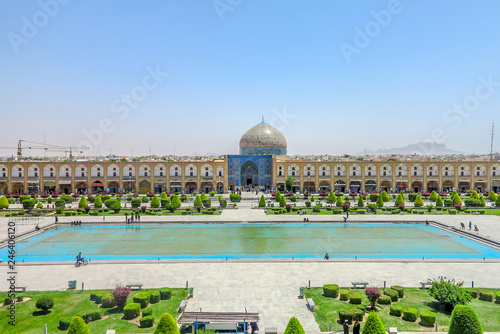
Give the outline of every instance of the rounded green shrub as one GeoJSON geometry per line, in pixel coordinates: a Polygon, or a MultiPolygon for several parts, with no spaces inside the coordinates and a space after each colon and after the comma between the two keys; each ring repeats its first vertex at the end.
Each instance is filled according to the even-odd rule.
{"type": "Polygon", "coordinates": [[[363,313],[367,312],[366,311],[366,305],[360,304],[361,305],[357,305],[356,308],[364,312],[363,313]]]}
{"type": "Polygon", "coordinates": [[[36,308],[46,311],[51,309],[54,306],[54,302],[52,298],[48,297],[42,297],[36,301],[36,308]]]}
{"type": "Polygon", "coordinates": [[[84,321],[86,323],[102,319],[102,312],[100,311],[90,311],[81,315],[80,316],[84,321]]]}
{"type": "Polygon", "coordinates": [[[95,302],[97,304],[101,304],[102,302],[102,295],[103,297],[102,293],[99,293],[95,292],[90,294],[90,300],[95,302]]]}
{"type": "Polygon", "coordinates": [[[143,328],[148,328],[153,326],[154,322],[154,317],[152,316],[146,316],[141,318],[140,319],[140,327],[143,328]]]}
{"type": "Polygon", "coordinates": [[[111,308],[115,306],[115,301],[113,295],[110,293],[109,293],[102,296],[102,307],[105,308],[111,308]]]}
{"type": "Polygon", "coordinates": [[[448,330],[448,334],[482,334],[483,332],[482,328],[476,313],[470,306],[462,305],[457,305],[452,312],[450,326],[448,330]]]}
{"type": "Polygon", "coordinates": [[[396,302],[398,301],[398,297],[399,295],[398,291],[391,289],[385,289],[383,292],[383,294],[390,297],[391,299],[391,301],[396,302]]]}
{"type": "Polygon", "coordinates": [[[359,309],[355,308],[353,309],[341,310],[339,311],[339,315],[340,323],[342,323],[343,324],[347,319],[349,324],[351,324],[353,320],[362,320],[365,312],[359,309]]]}
{"type": "Polygon", "coordinates": [[[139,292],[133,296],[133,299],[134,303],[139,303],[141,306],[141,308],[145,308],[149,305],[150,301],[150,294],[146,292],[139,292]]]}
{"type": "Polygon", "coordinates": [[[172,291],[170,290],[164,289],[160,289],[160,298],[161,300],[165,300],[170,299],[172,295],[172,291]]]}
{"type": "Polygon", "coordinates": [[[489,291],[480,291],[479,295],[479,299],[485,301],[492,302],[493,300],[494,295],[493,292],[489,291]]]}
{"type": "MultiPolygon", "coordinates": [[[[370,312],[367,318],[362,330],[362,334],[386,334],[385,328],[382,322],[382,321],[376,312],[372,311],[373,312],[370,312]]],[[[390,299],[388,296],[389,301],[390,303],[390,299]]]]}
{"type": "Polygon", "coordinates": [[[436,319],[436,315],[434,312],[430,311],[422,311],[420,314],[421,324],[424,326],[434,326],[436,319]]]}
{"type": "Polygon", "coordinates": [[[362,302],[361,295],[359,294],[350,294],[349,298],[349,302],[352,304],[361,304],[362,302]]]}
{"type": "Polygon", "coordinates": [[[177,324],[173,317],[168,313],[164,313],[160,318],[155,329],[154,334],[180,334],[180,332],[177,326],[177,324]]]}
{"type": "Polygon", "coordinates": [[[150,303],[153,304],[158,303],[160,300],[160,292],[158,291],[151,291],[150,294],[150,303]]]}
{"type": "Polygon", "coordinates": [[[142,310],[142,317],[144,317],[152,315],[153,310],[151,309],[153,308],[149,307],[142,310]]]}
{"type": "Polygon", "coordinates": [[[72,320],[66,334],[91,334],[91,332],[87,325],[81,317],[77,316],[75,316],[72,320]]]}
{"type": "Polygon", "coordinates": [[[341,290],[339,299],[343,301],[347,301],[349,298],[349,292],[347,291],[342,291],[341,290]]]}
{"type": "Polygon", "coordinates": [[[391,286],[391,289],[397,291],[398,293],[398,298],[403,298],[404,296],[404,288],[400,286],[391,286]]]}
{"type": "Polygon", "coordinates": [[[377,301],[379,303],[377,304],[384,305],[390,305],[391,303],[391,297],[386,295],[382,296],[380,296],[377,301]]]}
{"type": "Polygon", "coordinates": [[[70,324],[71,321],[69,320],[59,320],[59,324],[58,329],[61,330],[67,330],[69,328],[70,324]]]}
{"type": "Polygon", "coordinates": [[[126,305],[125,306],[123,310],[124,315],[124,319],[130,320],[131,319],[137,318],[140,315],[141,311],[141,304],[137,303],[133,302],[135,303],[130,303],[126,305]]]}
{"type": "Polygon", "coordinates": [[[289,320],[289,322],[285,330],[284,334],[305,334],[305,332],[302,326],[297,318],[293,317],[289,320]]]}
{"type": "Polygon", "coordinates": [[[11,304],[13,301],[13,299],[9,297],[5,297],[4,300],[4,305],[11,304]]]}
{"type": "Polygon", "coordinates": [[[416,321],[418,317],[418,313],[417,309],[408,307],[403,309],[403,320],[414,322],[416,321]]]}
{"type": "Polygon", "coordinates": [[[402,313],[403,310],[401,306],[395,305],[391,305],[390,308],[389,314],[395,316],[400,317],[402,313]]]}
{"type": "Polygon", "coordinates": [[[326,298],[327,297],[337,298],[339,293],[339,286],[335,284],[329,284],[323,286],[323,294],[326,298]]]}

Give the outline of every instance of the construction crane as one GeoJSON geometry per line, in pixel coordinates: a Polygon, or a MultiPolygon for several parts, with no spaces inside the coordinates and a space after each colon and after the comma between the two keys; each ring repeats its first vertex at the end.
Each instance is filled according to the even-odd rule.
{"type": "Polygon", "coordinates": [[[47,151],[60,152],[69,152],[69,159],[73,161],[73,153],[72,155],[73,150],[79,150],[81,154],[86,149],[90,148],[83,146],[65,146],[51,145],[33,142],[25,140],[19,140],[17,147],[13,146],[12,147],[4,146],[0,146],[0,149],[17,149],[17,159],[19,162],[22,158],[22,149],[38,149],[47,151]]]}

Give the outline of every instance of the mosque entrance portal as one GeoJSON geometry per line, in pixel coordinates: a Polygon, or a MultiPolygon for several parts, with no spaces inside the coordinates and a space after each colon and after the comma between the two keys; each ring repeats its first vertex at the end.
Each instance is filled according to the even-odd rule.
{"type": "Polygon", "coordinates": [[[251,161],[246,161],[241,167],[241,175],[242,183],[247,185],[248,186],[254,185],[258,186],[259,182],[259,172],[257,164],[251,161]]]}

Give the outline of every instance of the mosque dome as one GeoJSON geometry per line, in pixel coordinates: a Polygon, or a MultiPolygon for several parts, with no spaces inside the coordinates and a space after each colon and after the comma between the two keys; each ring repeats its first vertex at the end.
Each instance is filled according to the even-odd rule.
{"type": "Polygon", "coordinates": [[[239,147],[240,145],[240,154],[259,154],[286,155],[287,147],[286,139],[280,131],[268,124],[263,121],[250,129],[241,137],[239,147]]]}

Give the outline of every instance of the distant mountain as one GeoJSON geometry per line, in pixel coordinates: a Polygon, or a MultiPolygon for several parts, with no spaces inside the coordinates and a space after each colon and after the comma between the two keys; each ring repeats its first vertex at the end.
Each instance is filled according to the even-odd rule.
{"type": "MultiPolygon", "coordinates": [[[[444,155],[467,154],[461,151],[457,151],[447,148],[445,144],[432,143],[428,142],[420,142],[418,143],[409,145],[404,147],[387,149],[379,149],[375,151],[366,151],[366,155],[386,155],[399,154],[406,155],[410,154],[429,155],[444,155]]],[[[359,155],[364,155],[364,152],[359,155]]]]}

